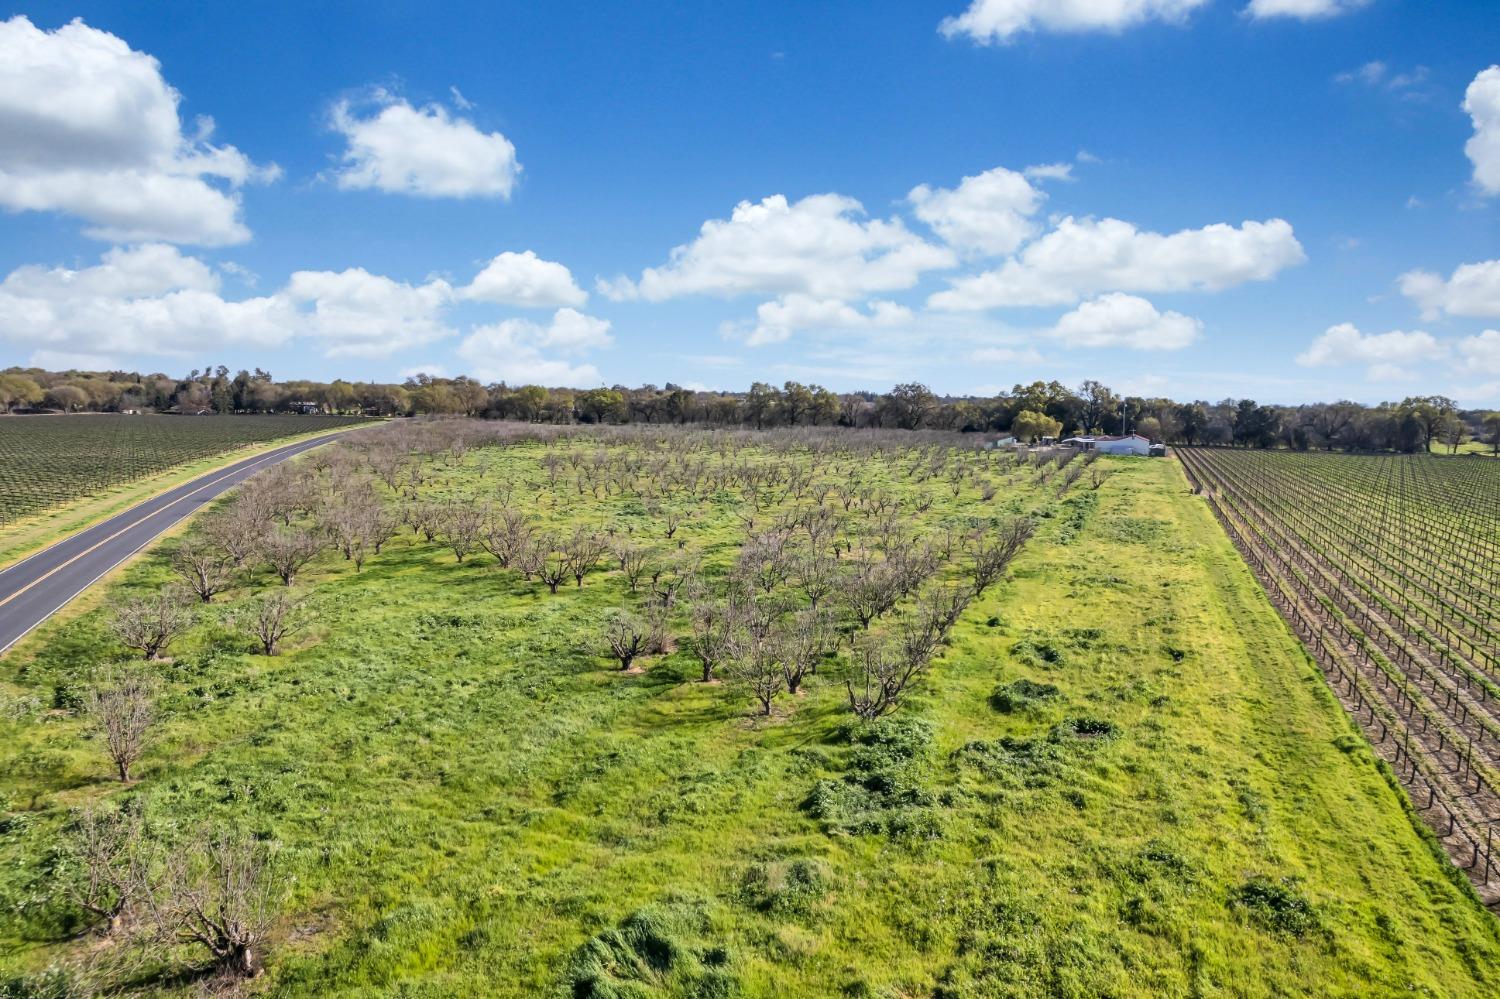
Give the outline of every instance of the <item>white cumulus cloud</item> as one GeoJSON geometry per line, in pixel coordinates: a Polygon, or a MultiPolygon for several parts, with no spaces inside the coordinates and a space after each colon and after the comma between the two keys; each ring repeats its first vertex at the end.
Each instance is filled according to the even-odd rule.
{"type": "Polygon", "coordinates": [[[381,90],[372,96],[376,106],[372,114],[364,114],[347,99],[335,103],[331,115],[332,126],[348,141],[341,168],[334,173],[339,188],[365,189],[435,198],[510,197],[521,168],[513,144],[499,132],[484,133],[468,119],[451,115],[447,109],[434,103],[418,108],[381,90]]]}
{"type": "Polygon", "coordinates": [[[1500,65],[1492,66],[1478,74],[1467,88],[1463,108],[1471,117],[1475,134],[1466,142],[1465,151],[1473,166],[1473,180],[1482,192],[1492,195],[1500,192],[1500,65]]]}
{"type": "Polygon", "coordinates": [[[180,94],[165,81],[156,58],[132,49],[119,37],[91,27],[79,19],[48,33],[21,15],[0,23],[0,205],[12,211],[54,211],[83,219],[90,237],[121,242],[163,241],[217,246],[244,242],[251,234],[241,219],[240,187],[248,182],[271,180],[280,175],[276,166],[258,167],[233,146],[209,144],[213,120],[199,116],[190,135],[184,134],[178,111],[180,94]]]}
{"type": "Polygon", "coordinates": [[[587,293],[576,284],[568,268],[562,264],[540,258],[532,250],[519,253],[508,251],[495,256],[462,291],[463,297],[473,300],[524,307],[581,306],[587,299],[587,293]]]}
{"type": "Polygon", "coordinates": [[[1302,20],[1326,19],[1353,11],[1368,5],[1372,0],[1252,0],[1245,10],[1248,15],[1256,19],[1291,18],[1302,20]]]}
{"type": "MultiPolygon", "coordinates": [[[[949,245],[961,250],[997,255],[1011,253],[1037,232],[1035,217],[1046,196],[1029,182],[1027,175],[1000,166],[975,176],[965,177],[956,189],[932,188],[924,184],[913,189],[908,196],[916,216],[930,227],[949,245]]],[[[1056,167],[1038,167],[1032,175],[1066,178],[1067,173],[1058,173],[1056,167]]],[[[1068,172],[1071,168],[1064,164],[1061,169],[1068,172]]]]}
{"type": "Polygon", "coordinates": [[[1146,299],[1122,293],[1111,293],[1086,302],[1062,317],[1051,331],[1052,335],[1070,347],[1120,347],[1149,351],[1182,349],[1190,345],[1201,333],[1202,321],[1174,311],[1160,312],[1146,299]]]}
{"type": "Polygon", "coordinates": [[[1399,277],[1400,290],[1421,308],[1424,318],[1432,319],[1442,314],[1476,317],[1500,317],[1500,259],[1460,265],[1447,280],[1437,273],[1417,269],[1399,277]]]}
{"type": "Polygon", "coordinates": [[[1394,331],[1378,334],[1364,334],[1352,323],[1343,323],[1329,328],[1312,342],[1306,351],[1296,356],[1296,363],[1306,367],[1323,367],[1353,365],[1366,365],[1366,377],[1372,381],[1395,381],[1408,377],[1407,366],[1436,358],[1447,352],[1445,345],[1425,331],[1394,331]]]}
{"type": "Polygon", "coordinates": [[[275,295],[230,302],[219,296],[219,277],[199,260],[181,255],[174,247],[156,244],[107,250],[98,265],[77,269],[28,265],[14,270],[0,284],[0,340],[54,355],[105,355],[188,356],[212,348],[236,345],[271,347],[283,343],[293,335],[296,315],[286,302],[275,295]]]}
{"type": "Polygon", "coordinates": [[[757,322],[746,342],[750,347],[785,341],[799,330],[853,330],[896,327],[909,322],[914,316],[910,309],[890,301],[873,301],[868,312],[862,312],[849,304],[836,299],[822,299],[802,294],[790,294],[761,304],[757,309],[757,322]]]}
{"type": "Polygon", "coordinates": [[[946,37],[965,36],[980,44],[1004,43],[1026,32],[1061,32],[1118,31],[1152,20],[1180,23],[1193,11],[1206,4],[1209,0],[973,0],[963,13],[942,20],[939,30],[946,37]]]}
{"type": "Polygon", "coordinates": [[[1461,359],[1461,367],[1468,371],[1475,371],[1486,374],[1500,375],[1500,330],[1488,329],[1479,334],[1460,339],[1457,344],[1457,351],[1461,359]]]}
{"type": "Polygon", "coordinates": [[[325,343],[326,356],[386,357],[402,349],[432,342],[454,333],[443,321],[443,312],[454,295],[449,283],[438,279],[416,286],[358,268],[339,271],[297,271],[279,295],[298,307],[298,328],[325,343]]]}
{"type": "Polygon", "coordinates": [[[551,387],[596,385],[602,380],[596,366],[547,355],[544,350],[573,355],[610,345],[610,322],[580,313],[570,308],[558,309],[547,326],[525,319],[511,319],[475,328],[459,345],[456,352],[472,365],[476,376],[483,381],[501,381],[511,384],[539,384],[551,387]]]}
{"type": "Polygon", "coordinates": [[[1068,305],[1085,296],[1108,291],[1142,292],[1217,291],[1250,281],[1266,280],[1307,259],[1289,223],[1283,220],[1247,221],[1237,227],[1221,223],[1166,235],[1137,229],[1130,223],[1110,218],[1100,220],[1066,217],[1051,231],[997,269],[956,279],[948,290],[936,293],[928,301],[934,309],[977,310],[999,307],[1068,305]]]}
{"type": "Polygon", "coordinates": [[[706,220],[694,242],[674,248],[666,265],[645,270],[637,282],[625,278],[600,282],[600,291],[615,299],[640,297],[652,302],[696,294],[730,297],[746,293],[781,294],[800,293],[816,297],[850,300],[876,292],[910,288],[926,271],[954,266],[957,260],[950,249],[928,243],[909,230],[899,219],[866,220],[859,201],[836,194],[813,195],[792,203],[779,193],[755,203],[745,201],[736,206],[730,218],[706,220]]]}

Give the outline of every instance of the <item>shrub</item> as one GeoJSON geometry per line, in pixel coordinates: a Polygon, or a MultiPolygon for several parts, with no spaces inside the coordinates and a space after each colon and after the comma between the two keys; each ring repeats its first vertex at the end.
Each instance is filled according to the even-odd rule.
{"type": "Polygon", "coordinates": [[[1036,682],[1022,678],[997,687],[991,696],[990,703],[995,710],[1008,714],[1023,711],[1040,703],[1056,697],[1060,691],[1056,685],[1036,682]]]}
{"type": "Polygon", "coordinates": [[[843,779],[818,781],[803,806],[809,815],[824,822],[827,830],[852,833],[885,833],[900,837],[934,838],[940,834],[940,825],[930,813],[936,798],[924,787],[932,735],[932,725],[920,719],[902,717],[884,719],[873,724],[844,726],[839,735],[854,744],[843,779]]]}
{"type": "Polygon", "coordinates": [[[1113,739],[1118,733],[1117,726],[1111,721],[1086,717],[1073,717],[1064,720],[1053,728],[1051,737],[1055,742],[1070,739],[1101,740],[1113,739]]]}
{"type": "Polygon", "coordinates": [[[1042,668],[1062,664],[1064,660],[1063,652],[1050,642],[1024,639],[1012,647],[1012,654],[1018,661],[1035,668],[1042,668]]]}
{"type": "Polygon", "coordinates": [[[747,870],[742,882],[742,896],[748,904],[761,911],[780,914],[806,914],[828,895],[830,877],[824,863],[812,858],[796,858],[788,861],[755,864],[747,870]]]}
{"type": "Polygon", "coordinates": [[[1275,881],[1262,875],[1256,875],[1231,891],[1229,899],[1230,908],[1244,913],[1253,921],[1272,931],[1300,938],[1318,927],[1319,921],[1313,905],[1297,889],[1297,879],[1285,878],[1275,881]]]}
{"type": "Polygon", "coordinates": [[[687,995],[703,997],[729,997],[739,994],[738,982],[727,967],[730,955],[720,946],[699,947],[698,943],[711,929],[702,905],[694,903],[649,905],[631,914],[616,927],[605,930],[580,946],[570,959],[564,978],[569,992],[576,999],[641,999],[656,995],[687,995]]]}

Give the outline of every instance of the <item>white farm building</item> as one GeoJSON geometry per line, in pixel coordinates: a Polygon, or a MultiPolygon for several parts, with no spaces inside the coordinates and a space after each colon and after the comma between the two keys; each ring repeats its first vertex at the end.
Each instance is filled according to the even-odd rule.
{"type": "Polygon", "coordinates": [[[1127,436],[1119,437],[1108,436],[1095,438],[1094,449],[1102,454],[1123,455],[1134,455],[1147,456],[1150,452],[1150,439],[1136,434],[1132,434],[1127,436]]]}
{"type": "Polygon", "coordinates": [[[1085,450],[1095,450],[1102,454],[1121,455],[1135,455],[1146,456],[1150,454],[1151,440],[1136,433],[1125,436],[1090,436],[1067,438],[1060,443],[1064,446],[1076,447],[1085,450]]]}

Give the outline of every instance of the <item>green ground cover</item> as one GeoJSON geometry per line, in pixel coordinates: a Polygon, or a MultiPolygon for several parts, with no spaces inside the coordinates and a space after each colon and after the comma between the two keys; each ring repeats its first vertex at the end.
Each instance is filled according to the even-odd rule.
{"type": "MultiPolygon", "coordinates": [[[[109,604],[172,577],[164,552],[132,566],[101,606],[43,626],[0,664],[0,980],[22,995],[47,967],[86,964],[119,945],[78,936],[79,918],[51,892],[47,863],[74,809],[94,800],[133,798],[166,834],[211,821],[279,841],[286,894],[269,944],[267,973],[245,987],[271,995],[535,996],[815,996],[1492,995],[1500,985],[1497,927],[1432,845],[1173,461],[1103,458],[1108,477],[1096,491],[1081,480],[1060,500],[1029,471],[971,462],[979,478],[916,480],[913,460],[895,452],[825,457],[816,475],[932,504],[907,522],[924,535],[977,515],[1037,514],[1041,527],[1003,582],[970,606],[915,696],[875,725],[853,724],[834,665],[763,719],[738,683],[701,684],[679,609],[675,649],[628,675],[612,667],[594,636],[609,609],[642,602],[612,570],[553,594],[481,554],[465,559],[407,529],[359,572],[333,552],[299,577],[320,612],[317,625],[273,659],[254,655],[213,608],[160,666],[163,721],[131,787],[119,786],[75,710],[91,671],[128,657],[108,631],[109,604]]],[[[425,459],[421,500],[509,498],[557,529],[610,527],[653,540],[666,564],[698,554],[711,574],[727,570],[744,538],[752,500],[727,487],[702,500],[581,490],[566,464],[552,483],[542,443],[523,443],[425,459]],[[662,538],[663,509],[685,514],[676,539],[662,538]]],[[[149,964],[126,983],[145,993],[192,989],[149,964]]],[[[708,462],[805,463],[797,452],[752,448],[708,462]]],[[[277,584],[264,572],[228,596],[227,608],[277,584]]],[[[760,524],[796,499],[766,500],[760,524]]],[[[551,444],[593,456],[598,444],[551,444]]]]}

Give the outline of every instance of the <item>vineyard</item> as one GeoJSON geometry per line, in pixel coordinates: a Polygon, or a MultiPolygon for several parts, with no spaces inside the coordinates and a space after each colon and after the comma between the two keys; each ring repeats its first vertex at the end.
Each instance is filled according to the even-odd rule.
{"type": "Polygon", "coordinates": [[[317,416],[265,415],[184,417],[149,415],[82,415],[0,418],[0,525],[88,496],[232,450],[356,423],[357,418],[317,416]]]}
{"type": "Polygon", "coordinates": [[[1265,586],[1268,594],[1319,664],[1336,694],[1407,789],[1415,808],[1490,905],[1500,899],[1500,857],[1495,857],[1495,824],[1500,821],[1500,503],[1500,467],[1492,462],[1424,456],[1342,456],[1181,448],[1183,464],[1265,586]]]}

